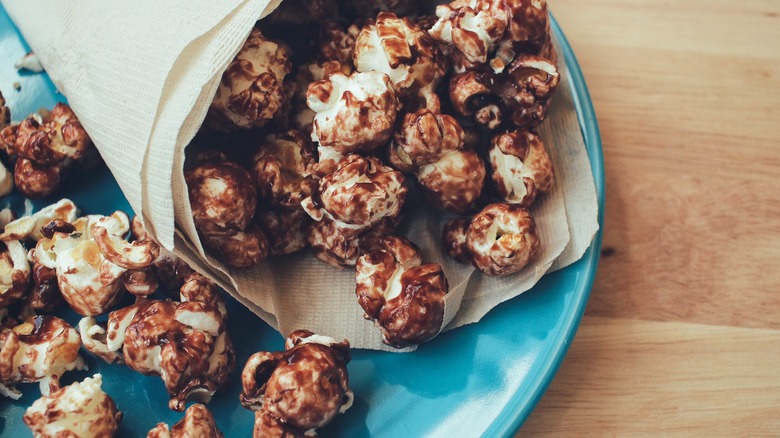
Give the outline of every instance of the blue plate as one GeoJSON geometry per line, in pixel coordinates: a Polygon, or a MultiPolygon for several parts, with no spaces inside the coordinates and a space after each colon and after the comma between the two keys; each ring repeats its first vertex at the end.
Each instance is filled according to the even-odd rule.
{"type": "MultiPolygon", "coordinates": [[[[530,291],[495,308],[481,322],[446,333],[409,355],[356,350],[348,369],[356,400],[352,409],[321,431],[321,436],[512,436],[524,422],[552,379],[573,338],[585,308],[596,272],[601,242],[601,232],[581,260],[565,269],[545,277],[530,291]]],[[[182,415],[167,409],[168,397],[160,378],[142,376],[120,365],[108,365],[89,357],[90,372],[66,373],[64,384],[100,371],[104,377],[104,390],[112,396],[125,415],[119,436],[143,436],[161,420],[173,425],[182,415]]],[[[56,90],[45,74],[17,74],[12,64],[29,50],[6,12],[0,7],[0,87],[16,119],[65,99],[56,90]],[[18,92],[13,86],[16,81],[22,86],[18,92]]],[[[101,170],[88,175],[80,175],[70,180],[64,189],[47,200],[31,203],[15,194],[0,200],[0,207],[10,205],[16,212],[40,208],[63,196],[71,197],[84,212],[108,214],[118,209],[131,213],[130,208],[108,170],[101,170]]],[[[590,158],[602,212],[604,199],[603,157],[597,124],[586,85],[574,55],[556,22],[552,28],[561,43],[575,88],[575,103],[590,158]]],[[[239,367],[253,353],[260,350],[277,350],[283,347],[282,336],[231,299],[229,329],[236,345],[239,367]]],[[[253,414],[239,406],[240,383],[235,376],[226,391],[217,394],[209,405],[226,437],[250,436],[253,425],[253,414]]],[[[25,396],[17,401],[0,398],[0,435],[18,437],[31,435],[21,420],[24,410],[40,395],[36,384],[20,385],[25,396]]],[[[63,316],[73,324],[79,316],[67,311],[63,316]]]]}

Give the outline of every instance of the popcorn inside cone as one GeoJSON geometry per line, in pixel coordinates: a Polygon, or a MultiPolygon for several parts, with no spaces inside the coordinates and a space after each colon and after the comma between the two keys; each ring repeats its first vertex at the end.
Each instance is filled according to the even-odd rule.
{"type": "MultiPolygon", "coordinates": [[[[526,0],[458,0],[435,7],[411,2],[318,2],[287,1],[267,20],[257,25],[225,73],[205,130],[227,131],[263,127],[243,134],[252,158],[233,146],[236,137],[210,136],[205,157],[193,151],[186,172],[192,216],[206,251],[233,269],[253,268],[269,257],[288,256],[309,247],[316,258],[339,269],[369,269],[371,257],[390,257],[393,253],[381,243],[401,240],[412,224],[403,224],[402,217],[428,207],[463,216],[450,226],[433,232],[443,234],[441,252],[472,263],[487,275],[506,276],[523,270],[536,253],[538,242],[528,210],[521,219],[513,208],[494,216],[502,207],[484,208],[496,202],[528,208],[553,189],[553,165],[535,129],[546,119],[550,100],[560,80],[552,48],[546,2],[526,0]],[[213,116],[226,113],[226,91],[233,95],[266,72],[275,78],[274,84],[288,84],[285,96],[257,83],[250,87],[274,97],[256,98],[252,114],[264,114],[262,122],[238,123],[213,116]],[[495,234],[524,236],[516,255],[502,261],[499,249],[482,240],[495,234]],[[299,4],[309,5],[298,23],[290,18],[299,4]],[[237,79],[236,67],[246,65],[245,79],[237,79]],[[489,216],[489,230],[476,229],[489,216]]],[[[378,273],[358,275],[358,302],[378,327],[386,344],[399,348],[430,340],[445,325],[443,298],[449,287],[444,271],[421,264],[390,270],[395,281],[410,269],[427,279],[392,287],[410,288],[412,283],[430,291],[406,300],[405,313],[414,308],[426,316],[402,318],[386,288],[372,289],[368,285],[378,273]],[[377,308],[378,298],[366,309],[368,297],[386,297],[384,305],[377,308]]]]}

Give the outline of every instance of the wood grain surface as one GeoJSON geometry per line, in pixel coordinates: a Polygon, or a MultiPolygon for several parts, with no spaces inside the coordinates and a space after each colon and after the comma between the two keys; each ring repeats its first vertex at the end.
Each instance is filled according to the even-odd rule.
{"type": "Polygon", "coordinates": [[[550,5],[578,57],[591,92],[602,135],[605,160],[607,196],[602,258],[594,289],[580,330],[548,392],[520,431],[518,436],[780,436],[780,1],[683,0],[675,2],[647,0],[549,0],[550,5]]]}

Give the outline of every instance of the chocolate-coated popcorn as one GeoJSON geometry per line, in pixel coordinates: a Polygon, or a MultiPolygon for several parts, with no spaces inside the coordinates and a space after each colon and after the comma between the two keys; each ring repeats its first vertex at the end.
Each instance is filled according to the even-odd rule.
{"type": "Polygon", "coordinates": [[[455,218],[446,223],[442,233],[442,244],[443,248],[448,255],[455,260],[462,263],[469,262],[471,259],[467,244],[467,231],[471,220],[467,218],[455,218]]]}
{"type": "Polygon", "coordinates": [[[342,342],[304,330],[298,330],[288,335],[284,352],[259,352],[250,357],[243,369],[241,403],[249,409],[256,411],[254,436],[298,436],[326,425],[332,421],[337,414],[345,412],[352,404],[354,396],[349,388],[349,379],[346,365],[350,360],[349,343],[346,339],[342,342]]]}
{"type": "Polygon", "coordinates": [[[20,300],[26,294],[31,278],[31,269],[27,257],[27,252],[21,243],[15,240],[4,242],[0,242],[0,307],[6,307],[20,300]]]}
{"type": "Polygon", "coordinates": [[[352,62],[355,44],[361,29],[358,25],[352,24],[345,29],[337,23],[332,21],[326,21],[323,27],[323,35],[318,50],[318,55],[319,61],[336,61],[340,64],[352,67],[352,62]]]}
{"type": "Polygon", "coordinates": [[[34,402],[25,412],[23,419],[36,438],[57,438],[64,437],[97,438],[112,437],[117,432],[123,416],[117,407],[113,399],[102,390],[102,374],[97,374],[92,377],[69,385],[42,397],[34,402]]]}
{"type": "Polygon", "coordinates": [[[86,349],[104,359],[117,360],[121,357],[130,368],[143,374],[160,375],[171,398],[169,408],[182,412],[188,400],[208,402],[216,390],[222,387],[234,367],[235,357],[232,344],[227,334],[225,321],[218,307],[208,302],[196,301],[176,302],[168,301],[146,300],[110,313],[106,329],[91,318],[84,318],[79,325],[83,337],[91,337],[84,344],[86,349]]]}
{"type": "Polygon", "coordinates": [[[86,369],[86,365],[78,353],[81,346],[78,332],[64,320],[51,316],[33,316],[13,328],[0,330],[0,395],[16,399],[20,398],[22,394],[13,386],[18,383],[40,382],[41,394],[46,395],[59,389],[59,379],[66,371],[86,369]]]}
{"type": "Polygon", "coordinates": [[[270,254],[275,256],[291,254],[299,251],[308,245],[307,237],[312,219],[300,207],[293,210],[285,210],[279,209],[259,211],[255,217],[255,222],[262,229],[268,240],[270,254]]]}
{"type": "Polygon", "coordinates": [[[553,182],[553,165],[546,151],[542,140],[539,135],[532,131],[526,130],[518,130],[496,136],[491,140],[492,145],[489,154],[492,171],[491,175],[497,192],[506,202],[527,207],[531,205],[539,194],[547,193],[551,190],[553,182]]]}
{"type": "Polygon", "coordinates": [[[61,220],[72,223],[77,219],[78,208],[70,199],[61,199],[60,201],[45,207],[38,211],[30,215],[21,217],[11,221],[4,226],[2,235],[0,233],[0,241],[30,239],[37,242],[43,237],[42,228],[54,220],[61,220]]]}
{"type": "Polygon", "coordinates": [[[51,194],[59,188],[62,180],[64,168],[63,163],[57,163],[49,165],[40,164],[34,161],[19,157],[16,161],[14,167],[14,184],[18,192],[27,198],[36,199],[43,198],[51,194]]]}
{"type": "Polygon", "coordinates": [[[266,258],[269,252],[269,245],[268,240],[263,231],[254,223],[250,223],[246,230],[241,231],[236,234],[228,236],[223,236],[207,237],[204,242],[206,246],[217,252],[223,261],[234,268],[248,268],[257,264],[266,258]]]}
{"type": "Polygon", "coordinates": [[[361,73],[355,73],[349,76],[338,73],[331,75],[326,79],[312,83],[307,90],[307,106],[316,113],[313,123],[312,139],[319,143],[321,147],[330,148],[336,153],[344,155],[357,152],[368,153],[384,143],[390,138],[400,104],[389,77],[382,73],[372,71],[361,73]]]}
{"type": "Polygon", "coordinates": [[[196,403],[189,407],[185,412],[184,417],[180,420],[171,428],[165,423],[160,423],[147,434],[147,438],[222,438],[223,434],[218,428],[213,415],[206,406],[196,403]]]}
{"type": "Polygon", "coordinates": [[[519,205],[513,205],[502,203],[490,204],[473,218],[467,230],[467,244],[471,257],[471,261],[474,266],[484,273],[491,276],[503,276],[515,273],[523,269],[538,252],[540,242],[534,221],[529,212],[519,205]]]}
{"type": "Polygon", "coordinates": [[[431,36],[441,44],[444,51],[450,56],[456,73],[488,67],[498,74],[520,54],[545,55],[551,52],[551,45],[546,0],[455,0],[449,4],[437,6],[436,13],[439,19],[430,29],[431,36]]]}
{"type": "Polygon", "coordinates": [[[33,161],[39,165],[50,166],[60,163],[66,159],[79,160],[92,145],[92,141],[71,109],[66,104],[58,103],[45,118],[36,113],[26,118],[18,125],[14,147],[14,152],[22,158],[33,161]]]}
{"type": "Polygon", "coordinates": [[[422,166],[436,162],[448,152],[455,151],[463,148],[465,134],[459,123],[451,116],[434,112],[427,109],[423,109],[416,112],[406,114],[391,144],[389,157],[392,164],[397,168],[405,172],[415,172],[422,166]]]}
{"type": "Polygon", "coordinates": [[[31,286],[29,293],[25,301],[28,304],[36,311],[41,312],[52,312],[66,304],[66,303],[58,287],[56,270],[49,268],[38,262],[34,255],[34,249],[32,249],[32,256],[28,255],[28,259],[33,261],[32,267],[31,286]]]}
{"type": "Polygon", "coordinates": [[[263,36],[259,29],[255,28],[250,33],[242,48],[224,72],[216,95],[211,105],[207,124],[220,130],[228,130],[236,128],[244,129],[264,126],[281,113],[287,102],[288,97],[285,92],[284,79],[291,71],[290,51],[286,46],[263,36]]]}
{"type": "Polygon", "coordinates": [[[421,167],[417,173],[417,178],[424,194],[437,208],[458,213],[464,213],[472,209],[482,193],[486,173],[485,164],[475,151],[469,150],[458,150],[447,153],[436,162],[421,167]]]}
{"type": "Polygon", "coordinates": [[[246,229],[255,213],[257,197],[250,173],[225,157],[219,154],[200,163],[185,173],[185,178],[188,186],[189,196],[193,217],[198,230],[203,236],[210,237],[232,236],[246,229]]]}
{"type": "Polygon", "coordinates": [[[73,310],[82,315],[88,316],[101,314],[107,311],[120,300],[124,291],[122,278],[128,268],[113,263],[111,259],[133,266],[146,267],[154,260],[148,252],[153,252],[155,247],[139,246],[131,246],[131,254],[117,254],[112,250],[106,253],[96,239],[94,234],[100,235],[99,239],[118,241],[129,231],[129,219],[125,213],[117,211],[110,216],[93,215],[79,218],[72,224],[62,220],[54,220],[43,228],[44,238],[38,241],[34,253],[36,262],[56,271],[59,289],[65,299],[73,310]]]}
{"type": "Polygon", "coordinates": [[[298,209],[303,198],[311,195],[316,188],[316,181],[312,178],[313,168],[317,161],[315,147],[305,135],[295,130],[288,131],[266,136],[254,158],[254,164],[252,172],[260,198],[275,206],[290,209],[298,209]]]}
{"type": "Polygon", "coordinates": [[[501,123],[510,122],[521,128],[536,127],[546,118],[549,101],[559,82],[560,76],[554,64],[548,59],[532,55],[523,55],[515,59],[504,72],[499,74],[487,71],[469,71],[456,75],[451,79],[449,89],[450,99],[456,111],[465,117],[471,117],[478,123],[491,129],[497,128],[501,123]]]}
{"type": "Polygon", "coordinates": [[[363,255],[358,259],[356,267],[356,294],[367,319],[373,320],[381,329],[384,343],[397,348],[424,343],[437,335],[442,327],[444,312],[444,298],[448,291],[448,283],[439,264],[422,264],[420,250],[405,238],[389,236],[380,238],[380,248],[363,255]]]}
{"type": "Polygon", "coordinates": [[[345,234],[333,220],[325,218],[311,225],[307,237],[313,253],[320,260],[337,268],[349,268],[354,266],[361,253],[375,249],[381,236],[385,234],[392,234],[395,230],[397,219],[385,219],[357,235],[345,234]]]}
{"type": "Polygon", "coordinates": [[[356,235],[368,229],[386,218],[393,218],[398,216],[405,201],[407,189],[404,185],[404,175],[385,165],[376,157],[362,157],[358,155],[349,155],[339,162],[337,170],[321,179],[317,196],[305,199],[302,205],[305,211],[317,222],[327,218],[333,220],[345,235],[356,235]]]}
{"type": "Polygon", "coordinates": [[[424,102],[423,106],[439,111],[440,103],[434,90],[439,81],[446,73],[446,63],[432,38],[408,19],[402,19],[390,12],[382,12],[377,17],[376,22],[363,27],[356,41],[353,57],[357,71],[364,72],[374,71],[388,75],[396,93],[413,96],[424,102]]]}

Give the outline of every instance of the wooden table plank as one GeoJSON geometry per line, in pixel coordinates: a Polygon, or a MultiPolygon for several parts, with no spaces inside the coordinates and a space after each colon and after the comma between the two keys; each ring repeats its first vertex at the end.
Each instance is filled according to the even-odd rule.
{"type": "Polygon", "coordinates": [[[589,85],[603,138],[607,187],[603,258],[583,325],[550,389],[519,435],[523,436],[645,436],[670,435],[711,436],[780,436],[780,183],[780,0],[685,0],[674,2],[643,0],[549,0],[550,6],[574,49],[589,85]]]}
{"type": "Polygon", "coordinates": [[[780,331],[610,318],[586,317],[563,365],[541,402],[518,436],[655,436],[669,434],[699,436],[770,436],[780,434],[780,377],[777,370],[780,363],[780,331]]]}
{"type": "Polygon", "coordinates": [[[604,258],[588,310],[588,315],[683,321],[751,327],[780,328],[780,283],[780,276],[770,274],[780,262],[780,23],[780,2],[756,1],[743,2],[691,0],[670,4],[646,0],[597,0],[584,3],[567,0],[550,2],[582,65],[593,98],[603,137],[607,182],[607,204],[604,245],[608,258],[604,258]]]}

